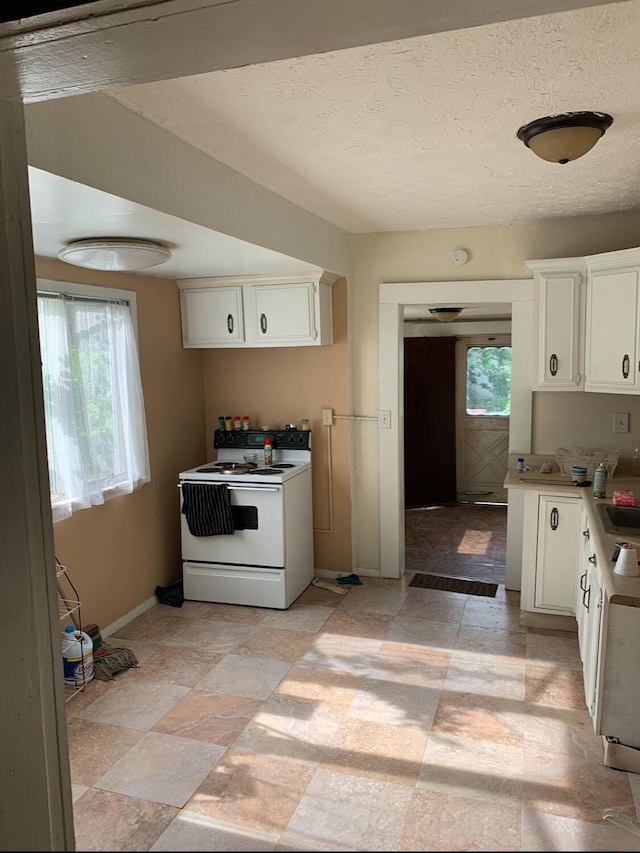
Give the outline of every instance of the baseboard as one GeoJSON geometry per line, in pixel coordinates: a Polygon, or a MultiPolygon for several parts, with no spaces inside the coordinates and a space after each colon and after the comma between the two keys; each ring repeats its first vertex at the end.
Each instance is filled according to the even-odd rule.
{"type": "Polygon", "coordinates": [[[372,569],[364,569],[360,570],[356,569],[348,569],[335,571],[325,570],[321,570],[315,569],[315,577],[333,579],[353,573],[354,573],[362,577],[374,577],[379,578],[380,574],[378,570],[372,569]]]}
{"type": "Polygon", "coordinates": [[[112,635],[117,635],[117,631],[122,627],[158,603],[158,599],[154,594],[128,613],[115,621],[105,628],[101,629],[101,636],[106,637],[112,635]]]}
{"type": "Polygon", "coordinates": [[[524,627],[539,628],[551,630],[558,630],[577,633],[577,623],[575,617],[556,614],[535,613],[530,611],[520,610],[520,625],[524,627]]]}

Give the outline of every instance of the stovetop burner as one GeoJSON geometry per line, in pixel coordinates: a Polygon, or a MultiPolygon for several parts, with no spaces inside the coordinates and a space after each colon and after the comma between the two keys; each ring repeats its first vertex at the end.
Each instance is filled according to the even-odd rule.
{"type": "Polygon", "coordinates": [[[238,475],[247,474],[257,467],[256,463],[248,462],[237,462],[230,461],[226,462],[217,462],[205,467],[197,469],[197,472],[205,473],[210,472],[221,473],[226,474],[230,473],[238,475]]]}
{"type": "MultiPolygon", "coordinates": [[[[251,471],[252,474],[263,475],[276,475],[284,472],[279,468],[271,467],[269,468],[257,468],[251,471]]],[[[284,467],[294,467],[292,466],[281,466],[284,467]]]]}

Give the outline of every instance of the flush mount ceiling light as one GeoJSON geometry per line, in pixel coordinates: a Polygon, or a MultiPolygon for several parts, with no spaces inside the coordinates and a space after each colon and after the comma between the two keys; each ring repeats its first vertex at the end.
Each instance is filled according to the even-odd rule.
{"type": "Polygon", "coordinates": [[[170,259],[171,253],[167,247],[155,241],[121,238],[99,238],[95,239],[84,239],[71,242],[58,253],[58,257],[63,261],[86,268],[110,271],[133,271],[143,269],[163,263],[170,259]]]}
{"type": "Polygon", "coordinates": [[[566,113],[540,118],[520,127],[516,136],[540,158],[547,161],[565,164],[584,155],[592,148],[613,122],[612,116],[605,113],[584,111],[566,113]]]}
{"type": "Polygon", "coordinates": [[[444,307],[442,308],[430,308],[429,311],[439,322],[449,322],[455,319],[460,315],[462,308],[458,307],[444,307]]]}

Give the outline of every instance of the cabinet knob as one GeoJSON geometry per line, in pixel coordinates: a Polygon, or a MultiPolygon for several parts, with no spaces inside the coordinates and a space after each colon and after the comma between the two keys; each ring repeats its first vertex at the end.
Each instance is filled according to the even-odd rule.
{"type": "Polygon", "coordinates": [[[263,334],[266,334],[267,330],[267,320],[266,316],[263,312],[260,316],[260,328],[263,334]]]}
{"type": "Polygon", "coordinates": [[[229,333],[232,334],[234,329],[234,320],[232,314],[228,314],[227,321],[227,328],[229,333]]]}
{"type": "Polygon", "coordinates": [[[595,567],[597,564],[597,556],[598,555],[594,554],[589,557],[588,558],[589,562],[591,562],[595,567]]]}
{"type": "Polygon", "coordinates": [[[583,531],[583,536],[587,539],[591,538],[590,537],[590,532],[588,528],[583,531]]]}
{"type": "Polygon", "coordinates": [[[582,598],[582,602],[587,611],[589,611],[590,601],[590,596],[591,586],[584,590],[582,598]]]}
{"type": "Polygon", "coordinates": [[[558,360],[557,356],[554,352],[550,357],[549,364],[549,369],[552,376],[556,376],[558,369],[558,360]]]}
{"type": "Polygon", "coordinates": [[[558,510],[555,506],[551,511],[550,516],[550,526],[552,530],[556,530],[558,528],[559,518],[559,514],[558,510]]]}

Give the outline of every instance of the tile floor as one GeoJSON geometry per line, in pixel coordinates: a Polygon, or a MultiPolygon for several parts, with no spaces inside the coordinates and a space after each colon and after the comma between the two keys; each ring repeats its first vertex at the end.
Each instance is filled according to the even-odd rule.
{"type": "Polygon", "coordinates": [[[459,504],[405,510],[405,564],[408,571],[421,572],[505,583],[506,523],[507,507],[502,505],[459,504]]]}
{"type": "Polygon", "coordinates": [[[408,587],[409,575],[402,581],[363,578],[363,585],[340,595],[310,586],[287,612],[189,601],[180,609],[158,604],[109,639],[134,650],[141,665],[108,683],[95,681],[67,704],[77,850],[250,851],[640,850],[640,838],[602,818],[603,809],[613,807],[634,818],[640,801],[640,776],[604,767],[601,740],[593,735],[583,698],[576,635],[520,627],[518,595],[499,587],[496,599],[408,587]]]}

